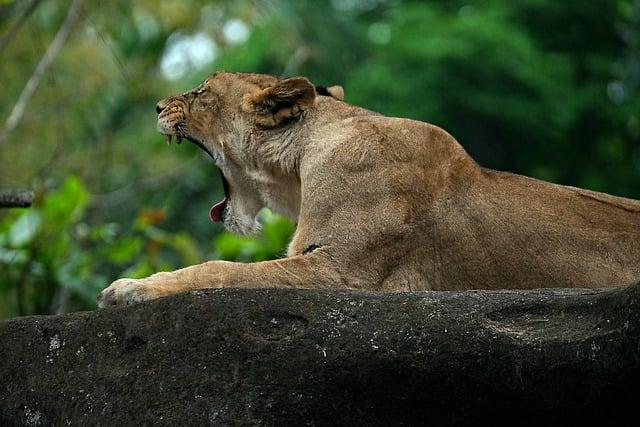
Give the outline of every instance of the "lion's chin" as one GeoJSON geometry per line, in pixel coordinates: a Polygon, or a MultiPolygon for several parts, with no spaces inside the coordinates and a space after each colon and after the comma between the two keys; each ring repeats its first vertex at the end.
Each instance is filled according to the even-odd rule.
{"type": "Polygon", "coordinates": [[[260,233],[262,229],[258,221],[254,221],[249,224],[241,222],[236,221],[237,220],[233,219],[229,220],[224,220],[224,227],[233,234],[237,234],[241,236],[249,236],[260,233]]]}
{"type": "Polygon", "coordinates": [[[235,216],[228,205],[223,221],[224,227],[230,232],[239,235],[246,236],[256,234],[261,231],[261,226],[256,217],[255,218],[240,216],[235,216]]]}

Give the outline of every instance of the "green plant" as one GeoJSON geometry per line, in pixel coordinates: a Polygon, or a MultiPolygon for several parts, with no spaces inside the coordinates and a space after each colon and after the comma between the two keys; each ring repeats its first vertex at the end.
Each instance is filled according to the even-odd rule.
{"type": "Polygon", "coordinates": [[[286,218],[276,215],[265,209],[260,214],[260,221],[262,225],[262,231],[261,235],[248,237],[238,236],[228,232],[221,233],[214,241],[214,247],[216,258],[231,261],[249,262],[252,261],[261,261],[278,258],[282,257],[286,255],[286,247],[296,227],[286,218]]]}
{"type": "MultiPolygon", "coordinates": [[[[165,271],[202,262],[205,258],[194,239],[186,231],[170,232],[159,227],[166,221],[166,213],[161,209],[141,209],[133,220],[126,224],[111,222],[91,226],[86,218],[89,195],[79,179],[70,175],[56,191],[40,191],[34,206],[25,210],[13,210],[0,221],[0,295],[0,316],[53,313],[95,308],[95,295],[116,277],[142,278],[158,271],[165,271]]],[[[258,261],[282,256],[294,227],[289,221],[265,210],[260,214],[264,226],[262,236],[255,238],[235,236],[229,233],[222,233],[214,240],[215,256],[223,259],[238,261],[258,261]]]]}

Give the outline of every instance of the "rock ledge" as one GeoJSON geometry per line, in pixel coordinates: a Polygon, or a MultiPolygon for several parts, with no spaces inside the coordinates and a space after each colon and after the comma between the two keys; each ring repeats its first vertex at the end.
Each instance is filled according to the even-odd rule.
{"type": "Polygon", "coordinates": [[[587,290],[485,291],[412,293],[379,293],[320,290],[235,289],[196,291],[135,306],[57,316],[17,318],[0,322],[0,425],[341,425],[454,424],[515,422],[519,425],[611,422],[633,416],[640,391],[640,284],[621,289],[602,291],[587,290]]]}

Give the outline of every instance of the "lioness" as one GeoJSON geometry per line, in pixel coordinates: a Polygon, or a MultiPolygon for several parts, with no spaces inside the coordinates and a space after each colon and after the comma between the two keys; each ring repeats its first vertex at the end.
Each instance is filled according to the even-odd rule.
{"type": "Polygon", "coordinates": [[[576,188],[551,184],[523,176],[486,169],[477,165],[451,135],[434,125],[407,119],[387,117],[344,102],[341,87],[321,88],[300,77],[281,79],[266,75],[217,72],[192,91],[160,101],[157,105],[159,131],[169,140],[190,140],[211,155],[220,170],[226,197],[210,209],[210,220],[223,222],[227,229],[245,235],[259,230],[255,215],[264,206],[298,223],[285,259],[248,264],[213,261],[171,272],[158,273],[144,279],[119,279],[98,296],[100,306],[128,304],[199,288],[242,287],[355,288],[382,291],[445,290],[554,287],[612,287],[640,280],[640,202],[576,188]]]}

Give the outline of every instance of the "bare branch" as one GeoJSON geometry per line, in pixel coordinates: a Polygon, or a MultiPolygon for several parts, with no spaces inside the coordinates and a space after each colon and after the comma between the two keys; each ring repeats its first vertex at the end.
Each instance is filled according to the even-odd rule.
{"type": "Polygon", "coordinates": [[[78,9],[82,0],[73,0],[68,10],[67,15],[64,21],[44,55],[36,67],[32,76],[30,77],[3,128],[0,132],[0,144],[2,144],[9,134],[15,129],[22,119],[27,105],[36,90],[49,67],[60,51],[78,19],[79,15],[78,9]]]}
{"type": "Polygon", "coordinates": [[[0,23],[5,19],[6,19],[11,12],[12,12],[16,5],[16,2],[10,2],[12,3],[4,4],[4,3],[0,5],[0,23]]]}
{"type": "Polygon", "coordinates": [[[31,1],[25,10],[22,14],[5,33],[0,36],[0,52],[4,49],[9,42],[15,35],[24,23],[28,19],[38,6],[41,2],[41,0],[31,0],[31,1]]]}
{"type": "Polygon", "coordinates": [[[24,190],[2,190],[0,193],[0,208],[5,207],[26,207],[30,206],[34,198],[34,194],[32,191],[24,190]]]}
{"type": "Polygon", "coordinates": [[[109,209],[121,204],[138,195],[143,190],[150,191],[165,187],[179,178],[184,176],[185,172],[189,170],[198,159],[198,154],[191,159],[172,170],[156,176],[143,178],[128,184],[118,189],[102,194],[93,194],[90,203],[91,207],[101,209],[109,209]]]}
{"type": "Polygon", "coordinates": [[[296,50],[286,63],[281,75],[283,77],[291,76],[296,74],[301,66],[309,59],[310,55],[309,49],[304,46],[299,46],[296,50]]]}

